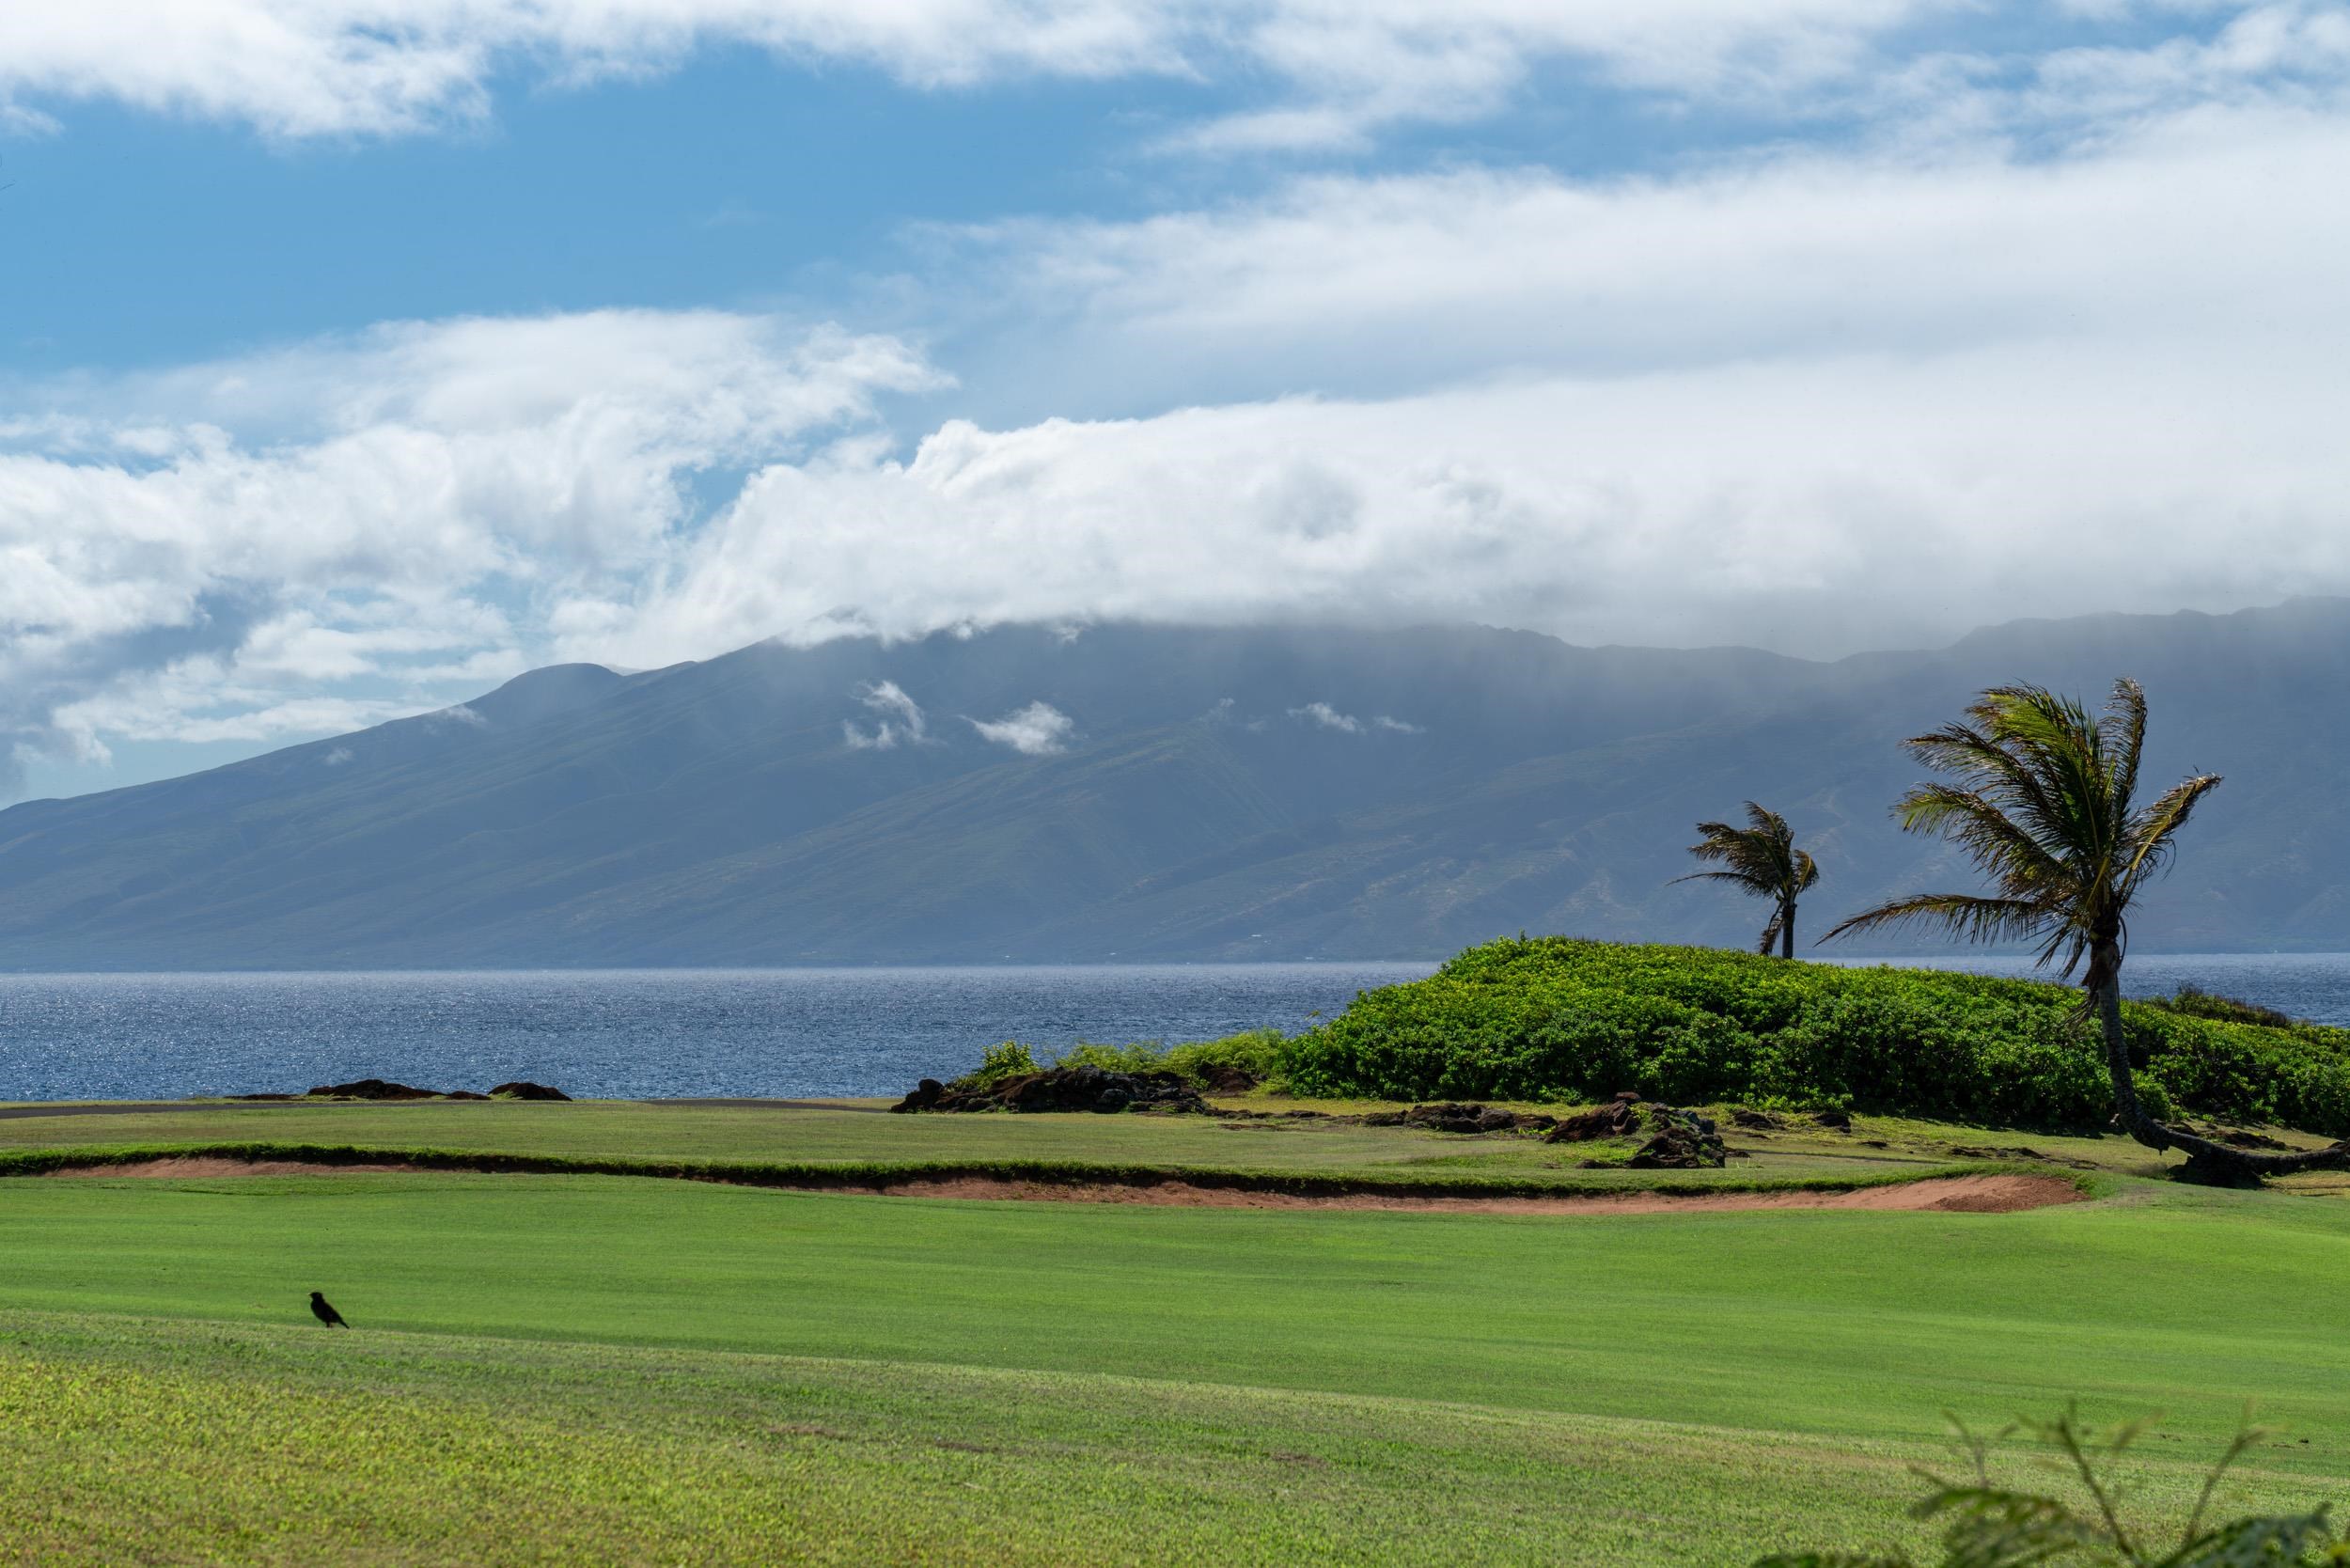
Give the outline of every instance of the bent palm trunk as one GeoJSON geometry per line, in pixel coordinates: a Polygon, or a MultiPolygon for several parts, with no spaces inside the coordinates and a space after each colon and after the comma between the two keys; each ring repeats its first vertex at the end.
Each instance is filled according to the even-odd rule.
{"type": "Polygon", "coordinates": [[[2316,1168],[2350,1168],[2350,1141],[2338,1141],[2326,1149],[2289,1153],[2260,1152],[2234,1148],[2166,1124],[2146,1112],[2135,1090],[2134,1074],[2121,1007],[2118,955],[2099,953],[2092,957],[2091,999],[2101,1027],[2118,1121],[2138,1142],[2158,1152],[2176,1148],[2188,1156],[2182,1174],[2189,1180],[2218,1185],[2252,1185],[2264,1178],[2316,1168]]]}

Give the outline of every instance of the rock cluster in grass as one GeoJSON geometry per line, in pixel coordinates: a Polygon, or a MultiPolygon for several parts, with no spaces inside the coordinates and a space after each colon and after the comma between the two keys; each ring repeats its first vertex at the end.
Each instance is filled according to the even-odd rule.
{"type": "Polygon", "coordinates": [[[1559,1121],[1547,1134],[1546,1141],[1559,1143],[1638,1137],[1644,1140],[1625,1163],[1631,1168],[1719,1168],[1726,1164],[1728,1151],[1713,1120],[1660,1103],[1642,1100],[1628,1090],[1606,1104],[1559,1121]]]}
{"type": "Polygon", "coordinates": [[[489,1092],[491,1097],[533,1101],[566,1102],[572,1098],[557,1088],[517,1079],[495,1086],[489,1092]]]}
{"type": "Polygon", "coordinates": [[[283,1102],[300,1099],[352,1099],[367,1101],[400,1102],[431,1100],[481,1102],[495,1098],[549,1101],[569,1101],[572,1097],[556,1088],[518,1080],[496,1086],[486,1094],[468,1090],[438,1091],[370,1076],[347,1083],[315,1086],[300,1096],[278,1093],[254,1093],[230,1097],[237,1100],[283,1102]]]}
{"type": "Polygon", "coordinates": [[[1195,1089],[1175,1074],[1160,1072],[1126,1073],[1089,1066],[1075,1066],[1012,1074],[984,1082],[961,1080],[951,1085],[927,1078],[892,1108],[895,1112],[974,1112],[1000,1110],[1026,1113],[1076,1112],[1112,1113],[1134,1110],[1171,1113],[1207,1114],[1210,1108],[1195,1089]]]}
{"type": "Polygon", "coordinates": [[[1478,1103],[1436,1103],[1412,1105],[1408,1110],[1371,1113],[1360,1118],[1362,1124],[1379,1126],[1413,1126],[1457,1135],[1471,1135],[1508,1131],[1547,1131],[1557,1125],[1558,1118],[1537,1113],[1520,1113],[1478,1103]]]}
{"type": "Polygon", "coordinates": [[[369,1077],[342,1084],[315,1086],[306,1091],[306,1097],[350,1099],[375,1101],[405,1101],[457,1098],[484,1099],[489,1097],[462,1090],[450,1094],[373,1077],[369,1077]]]}

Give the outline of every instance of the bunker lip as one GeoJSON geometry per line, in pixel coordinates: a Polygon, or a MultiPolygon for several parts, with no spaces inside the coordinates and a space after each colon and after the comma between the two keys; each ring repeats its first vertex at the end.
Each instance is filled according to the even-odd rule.
{"type": "Polygon", "coordinates": [[[1937,1178],[1841,1190],[1801,1189],[1697,1194],[1637,1190],[1565,1193],[1549,1196],[1442,1196],[1369,1192],[1308,1195],[1170,1181],[1150,1184],[1068,1184],[976,1178],[920,1180],[828,1189],[899,1197],[1283,1210],[1349,1210],[1536,1215],[1633,1215],[1807,1209],[2008,1213],[2083,1200],[2085,1196],[2073,1182],[2060,1177],[2002,1173],[1937,1178]]]}
{"type": "MultiPolygon", "coordinates": [[[[1855,1210],[2001,1214],[2079,1201],[2085,1197],[2076,1184],[2061,1177],[2009,1172],[1943,1177],[1841,1190],[1794,1189],[1702,1194],[1630,1190],[1532,1196],[1445,1196],[1363,1191],[1310,1195],[1168,1180],[1151,1182],[1061,1182],[976,1176],[909,1178],[881,1183],[756,1184],[776,1190],[928,1199],[1032,1201],[1266,1210],[1337,1210],[1529,1215],[1638,1215],[1787,1210],[1855,1210]]],[[[217,1156],[180,1156],[124,1163],[65,1167],[47,1173],[60,1179],[196,1179],[298,1175],[353,1175],[416,1172],[423,1168],[392,1160],[372,1164],[333,1164],[290,1160],[245,1161],[217,1156]]]]}
{"type": "Polygon", "coordinates": [[[407,1163],[337,1164],[288,1160],[243,1160],[216,1156],[197,1155],[167,1157],[132,1162],[64,1167],[44,1173],[52,1179],[205,1179],[229,1177],[400,1173],[417,1171],[420,1168],[407,1163]]]}

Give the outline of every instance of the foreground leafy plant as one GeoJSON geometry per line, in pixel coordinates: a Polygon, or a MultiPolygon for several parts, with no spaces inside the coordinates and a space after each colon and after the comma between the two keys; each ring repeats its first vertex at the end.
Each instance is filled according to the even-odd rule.
{"type": "MultiPolygon", "coordinates": [[[[1923,1472],[1934,1487],[1911,1511],[1915,1518],[1943,1520],[1943,1550],[1934,1568],[2024,1568],[2057,1563],[2114,1568],[2304,1568],[2350,1563],[2350,1536],[2337,1534],[2324,1505],[2305,1513],[2248,1516],[2207,1528],[2212,1505],[2227,1472],[2263,1435],[2248,1428],[2240,1432],[2207,1473],[2191,1513],[2174,1544],[2166,1547],[2126,1523],[2114,1467],[2145,1426],[2128,1423],[2103,1439],[2083,1428],[2069,1409],[2061,1418],[2029,1427],[2078,1485],[2079,1496],[2071,1498],[1998,1485],[1990,1476],[1987,1442],[1959,1425],[1958,1436],[1971,1462],[1972,1479],[1953,1482],[1923,1472]]],[[[1884,1558],[1827,1552],[1766,1556],[1754,1568],[1926,1568],[1907,1554],[1884,1558]]]]}

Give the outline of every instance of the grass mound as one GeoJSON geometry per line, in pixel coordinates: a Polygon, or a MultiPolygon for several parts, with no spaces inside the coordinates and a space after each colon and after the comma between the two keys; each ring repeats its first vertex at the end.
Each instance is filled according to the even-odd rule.
{"type": "MultiPolygon", "coordinates": [[[[2102,1123],[2111,1100],[2095,1032],[2074,1022],[2078,991],[2044,982],[1894,967],[1842,968],[1714,949],[1544,937],[1502,940],[1463,952],[1428,979],[1361,994],[1343,1013],[1283,1044],[1279,1073],[1295,1094],[1346,1098],[1591,1101],[1626,1090],[1676,1104],[1752,1103],[1843,1107],[1982,1124],[2057,1128],[2102,1123]]],[[[2350,1137],[2350,1030],[2273,1020],[2259,1011],[2193,996],[2174,1004],[2125,1004],[2142,1092],[2160,1115],[2194,1113],[2350,1137]]]]}

